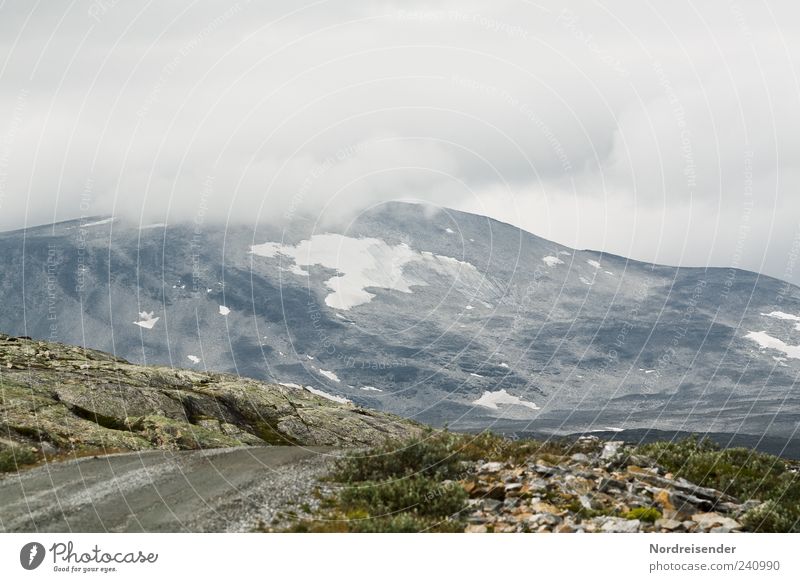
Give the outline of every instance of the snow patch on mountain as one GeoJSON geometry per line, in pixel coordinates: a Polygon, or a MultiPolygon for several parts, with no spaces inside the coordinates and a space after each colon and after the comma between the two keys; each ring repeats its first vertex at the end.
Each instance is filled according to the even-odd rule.
{"type": "Polygon", "coordinates": [[[592,260],[591,259],[586,261],[590,266],[596,269],[600,269],[601,267],[600,261],[592,260]]]}
{"type": "Polygon", "coordinates": [[[796,359],[800,359],[800,346],[793,346],[788,344],[782,340],[771,336],[764,331],[756,332],[751,331],[744,337],[758,343],[761,349],[772,349],[783,353],[789,358],[796,359]]]}
{"type": "Polygon", "coordinates": [[[480,275],[473,265],[453,258],[428,252],[417,252],[404,243],[392,246],[377,238],[353,238],[338,234],[319,234],[292,246],[271,242],[251,246],[250,253],[260,257],[274,258],[280,255],[294,260],[293,269],[297,269],[302,275],[308,275],[307,268],[316,265],[336,270],[338,274],[325,281],[326,287],[332,291],[324,300],[327,305],[335,309],[346,310],[368,302],[376,296],[365,289],[372,287],[412,293],[412,286],[426,284],[404,275],[404,267],[411,263],[420,262],[438,274],[454,279],[459,279],[464,275],[475,277],[480,275]]]}
{"type": "Polygon", "coordinates": [[[499,405],[514,405],[523,406],[535,410],[540,410],[539,406],[532,402],[526,401],[516,396],[510,394],[504,389],[492,392],[490,391],[484,391],[481,397],[471,402],[476,405],[495,410],[499,410],[499,405]]]}
{"type": "Polygon", "coordinates": [[[564,261],[555,256],[549,255],[551,256],[546,256],[541,259],[548,267],[553,267],[564,264],[564,261]]]}
{"type": "Polygon", "coordinates": [[[219,314],[225,316],[227,316],[231,311],[229,308],[223,305],[219,305],[219,314]]]}
{"type": "Polygon", "coordinates": [[[153,312],[149,312],[143,311],[139,313],[139,321],[133,322],[136,325],[142,328],[150,330],[154,327],[157,322],[159,321],[160,317],[155,317],[153,312]]]}
{"type": "Polygon", "coordinates": [[[795,322],[795,330],[800,331],[800,316],[794,315],[779,311],[774,311],[770,313],[761,313],[762,316],[769,317],[775,319],[795,322]]]}
{"type": "Polygon", "coordinates": [[[200,359],[200,358],[194,355],[187,355],[187,357],[191,362],[195,364],[199,364],[201,360],[200,359]]]}
{"type": "Polygon", "coordinates": [[[101,220],[83,224],[82,223],[81,228],[86,228],[104,225],[114,222],[117,219],[113,217],[111,218],[103,219],[101,220]]]}
{"type": "Polygon", "coordinates": [[[333,395],[323,391],[315,388],[311,386],[305,386],[306,390],[311,393],[326,399],[342,404],[348,404],[352,402],[345,397],[333,395]]]}
{"type": "Polygon", "coordinates": [[[341,381],[339,377],[334,372],[326,370],[320,369],[318,369],[318,372],[323,376],[327,378],[332,381],[337,382],[337,383],[341,381]]]}
{"type": "Polygon", "coordinates": [[[294,383],[290,383],[280,382],[279,384],[282,386],[290,388],[298,389],[302,389],[303,387],[298,384],[294,383]]]}

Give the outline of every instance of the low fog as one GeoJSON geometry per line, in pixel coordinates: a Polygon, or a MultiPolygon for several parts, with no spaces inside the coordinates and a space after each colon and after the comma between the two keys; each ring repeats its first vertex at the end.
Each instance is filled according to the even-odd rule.
{"type": "Polygon", "coordinates": [[[145,3],[110,0],[33,3],[20,0],[0,4],[0,229],[5,230],[90,215],[116,215],[143,222],[192,220],[201,212],[207,222],[285,222],[298,215],[312,215],[324,225],[347,220],[364,209],[390,199],[423,201],[491,216],[562,243],[668,264],[734,266],[800,282],[800,268],[793,265],[800,250],[800,82],[798,78],[800,11],[792,2],[613,3],[449,2],[243,2],[145,3]]]}

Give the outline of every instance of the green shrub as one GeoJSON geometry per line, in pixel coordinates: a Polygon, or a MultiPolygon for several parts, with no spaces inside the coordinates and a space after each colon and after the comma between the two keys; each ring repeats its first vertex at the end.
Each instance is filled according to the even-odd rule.
{"type": "Polygon", "coordinates": [[[339,494],[340,505],[346,510],[362,509],[372,516],[381,516],[403,512],[412,513],[420,516],[446,518],[458,513],[466,506],[467,494],[457,482],[442,482],[426,477],[416,476],[391,481],[359,483],[343,489],[339,494]]]}
{"type": "Polygon", "coordinates": [[[530,440],[512,440],[487,432],[476,434],[456,434],[445,431],[438,432],[426,431],[423,435],[403,441],[388,442],[364,452],[351,453],[337,462],[330,476],[331,480],[346,483],[369,481],[379,481],[417,475],[441,479],[456,479],[461,477],[463,462],[482,460],[521,462],[534,455],[566,455],[570,445],[556,441],[541,442],[530,440]]]}
{"type": "Polygon", "coordinates": [[[695,437],[689,437],[680,441],[651,443],[639,447],[638,452],[652,458],[655,462],[676,475],[703,486],[720,490],[740,500],[757,499],[770,503],[748,513],[744,525],[753,531],[787,532],[800,530],[800,474],[790,471],[785,461],[775,456],[744,448],[721,449],[706,439],[700,440],[695,437]]]}
{"type": "Polygon", "coordinates": [[[644,522],[654,523],[654,522],[662,517],[661,513],[658,509],[651,507],[640,507],[630,510],[625,516],[625,518],[631,520],[637,519],[644,522]]]}
{"type": "Polygon", "coordinates": [[[464,523],[448,519],[436,520],[407,513],[403,513],[384,518],[373,518],[350,523],[349,531],[361,533],[415,533],[424,532],[457,533],[464,531],[464,523]]]}
{"type": "Polygon", "coordinates": [[[13,472],[18,470],[25,465],[29,465],[38,461],[38,455],[32,449],[25,447],[14,446],[0,449],[0,473],[5,472],[13,472]]]}
{"type": "Polygon", "coordinates": [[[388,442],[373,448],[366,452],[351,453],[337,462],[330,476],[333,481],[345,483],[388,480],[417,475],[446,479],[453,478],[458,475],[462,458],[458,452],[459,437],[451,433],[428,431],[421,436],[404,441],[388,442]]]}
{"type": "Polygon", "coordinates": [[[741,522],[748,531],[757,532],[795,532],[800,531],[798,527],[798,516],[800,516],[800,507],[797,506],[791,507],[782,506],[774,501],[768,501],[742,515],[741,522]]]}

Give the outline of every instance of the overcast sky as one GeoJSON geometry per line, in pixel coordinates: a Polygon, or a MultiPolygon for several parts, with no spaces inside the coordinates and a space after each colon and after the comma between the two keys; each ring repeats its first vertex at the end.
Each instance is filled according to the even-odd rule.
{"type": "Polygon", "coordinates": [[[141,221],[190,220],[199,214],[222,221],[285,220],[286,214],[311,213],[336,222],[380,201],[410,198],[489,215],[561,243],[670,264],[736,266],[800,282],[800,150],[800,7],[793,2],[563,2],[304,1],[260,2],[0,1],[0,230],[93,214],[129,215],[141,221]]]}

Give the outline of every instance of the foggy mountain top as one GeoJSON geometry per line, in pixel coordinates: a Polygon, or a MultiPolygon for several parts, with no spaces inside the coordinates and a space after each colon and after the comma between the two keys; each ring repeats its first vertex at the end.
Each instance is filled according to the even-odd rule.
{"type": "Polygon", "coordinates": [[[600,7],[590,3],[533,5],[529,3],[399,2],[236,3],[208,2],[141,7],[101,0],[73,5],[62,1],[38,8],[21,1],[4,3],[0,11],[0,221],[3,230],[89,215],[115,215],[141,221],[287,222],[300,215],[319,218],[320,229],[345,222],[374,205],[395,199],[429,202],[493,217],[573,247],[592,248],[648,261],[682,265],[731,265],[794,281],[799,209],[797,161],[780,152],[797,151],[799,86],[794,56],[798,50],[796,7],[786,1],[763,6],[714,2],[702,5],[600,7]]]}

